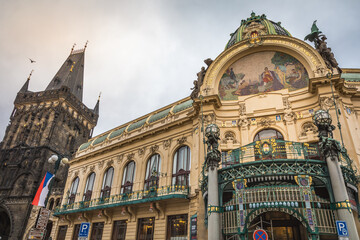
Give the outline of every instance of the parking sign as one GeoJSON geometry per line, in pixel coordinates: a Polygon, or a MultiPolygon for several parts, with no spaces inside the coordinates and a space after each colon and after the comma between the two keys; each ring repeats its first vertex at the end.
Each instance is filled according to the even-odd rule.
{"type": "Polygon", "coordinates": [[[81,238],[79,237],[87,238],[89,233],[90,225],[90,223],[86,222],[82,222],[84,223],[81,223],[80,229],[78,237],[81,238]]]}
{"type": "Polygon", "coordinates": [[[339,238],[340,237],[348,237],[349,235],[349,234],[346,222],[344,221],[336,221],[336,224],[339,238]]]}

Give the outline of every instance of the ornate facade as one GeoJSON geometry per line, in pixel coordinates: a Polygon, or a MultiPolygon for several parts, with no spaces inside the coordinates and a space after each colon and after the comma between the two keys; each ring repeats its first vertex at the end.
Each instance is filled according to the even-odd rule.
{"type": "MultiPolygon", "coordinates": [[[[14,102],[14,109],[10,117],[10,122],[6,129],[5,135],[0,148],[0,233],[1,239],[19,240],[28,233],[27,225],[32,226],[36,219],[39,208],[32,207],[31,203],[38,187],[47,170],[52,173],[54,167],[46,161],[53,154],[61,154],[67,156],[71,156],[81,144],[89,139],[98,119],[98,103],[95,109],[89,109],[82,102],[82,97],[84,53],[85,49],[73,51],[45,90],[40,92],[32,92],[28,90],[30,75],[24,85],[18,93],[14,102]]],[[[58,171],[53,186],[53,191],[57,198],[55,204],[60,205],[61,198],[67,175],[67,168],[63,168],[58,171]]]]}
{"type": "MultiPolygon", "coordinates": [[[[206,59],[208,67],[200,70],[191,98],[186,98],[97,136],[80,146],[70,164],[62,205],[54,210],[54,215],[57,219],[52,232],[53,239],[77,239],[81,222],[91,222],[90,239],[252,239],[252,235],[258,227],[264,228],[273,239],[337,239],[335,221],[341,219],[340,209],[346,209],[351,215],[351,221],[355,223],[352,234],[360,229],[358,205],[358,181],[359,156],[360,69],[341,69],[335,65],[328,65],[322,50],[294,37],[278,23],[268,20],[265,15],[257,16],[253,13],[232,35],[224,51],[214,61],[206,59]],[[333,136],[344,145],[338,157],[345,183],[343,190],[345,199],[338,201],[326,156],[318,137],[318,129],[313,122],[313,114],[320,109],[327,110],[335,123],[339,122],[333,136]],[[221,152],[212,156],[221,157],[220,162],[209,165],[205,160],[208,150],[205,145],[205,127],[215,123],[220,130],[218,144],[209,140],[212,149],[221,152]],[[219,236],[207,236],[211,226],[220,229],[219,236]],[[210,169],[216,169],[216,187],[210,177],[210,169]],[[219,215],[218,220],[208,221],[213,214],[219,215]],[[215,193],[215,201],[208,200],[215,193]]],[[[311,40],[320,36],[315,28],[311,40]]]]}

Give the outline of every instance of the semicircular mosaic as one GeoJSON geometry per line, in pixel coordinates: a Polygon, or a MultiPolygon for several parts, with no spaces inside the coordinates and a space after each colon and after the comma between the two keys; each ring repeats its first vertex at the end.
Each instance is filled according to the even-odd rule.
{"type": "Polygon", "coordinates": [[[268,51],[268,52],[255,53],[242,58],[235,62],[226,70],[221,79],[219,85],[219,95],[222,100],[237,100],[238,96],[243,96],[260,93],[275,91],[283,89],[288,89],[292,91],[303,88],[308,86],[309,79],[308,74],[304,66],[295,58],[285,53],[268,51]]]}

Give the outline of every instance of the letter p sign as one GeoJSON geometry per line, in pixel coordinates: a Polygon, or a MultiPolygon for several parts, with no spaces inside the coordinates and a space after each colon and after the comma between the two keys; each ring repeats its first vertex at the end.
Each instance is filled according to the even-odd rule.
{"type": "Polygon", "coordinates": [[[348,237],[349,235],[347,225],[345,221],[336,221],[336,224],[339,238],[340,237],[348,237]]]}
{"type": "Polygon", "coordinates": [[[86,222],[85,223],[81,223],[80,229],[78,237],[88,237],[90,225],[90,223],[86,222]]]}

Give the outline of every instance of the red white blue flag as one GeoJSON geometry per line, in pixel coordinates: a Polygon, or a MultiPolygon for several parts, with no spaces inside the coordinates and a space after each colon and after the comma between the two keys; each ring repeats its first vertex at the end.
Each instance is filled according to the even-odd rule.
{"type": "Polygon", "coordinates": [[[34,199],[32,203],[32,205],[40,206],[45,207],[45,201],[49,191],[49,185],[54,175],[48,172],[47,172],[42,181],[38,189],[34,199]]]}

